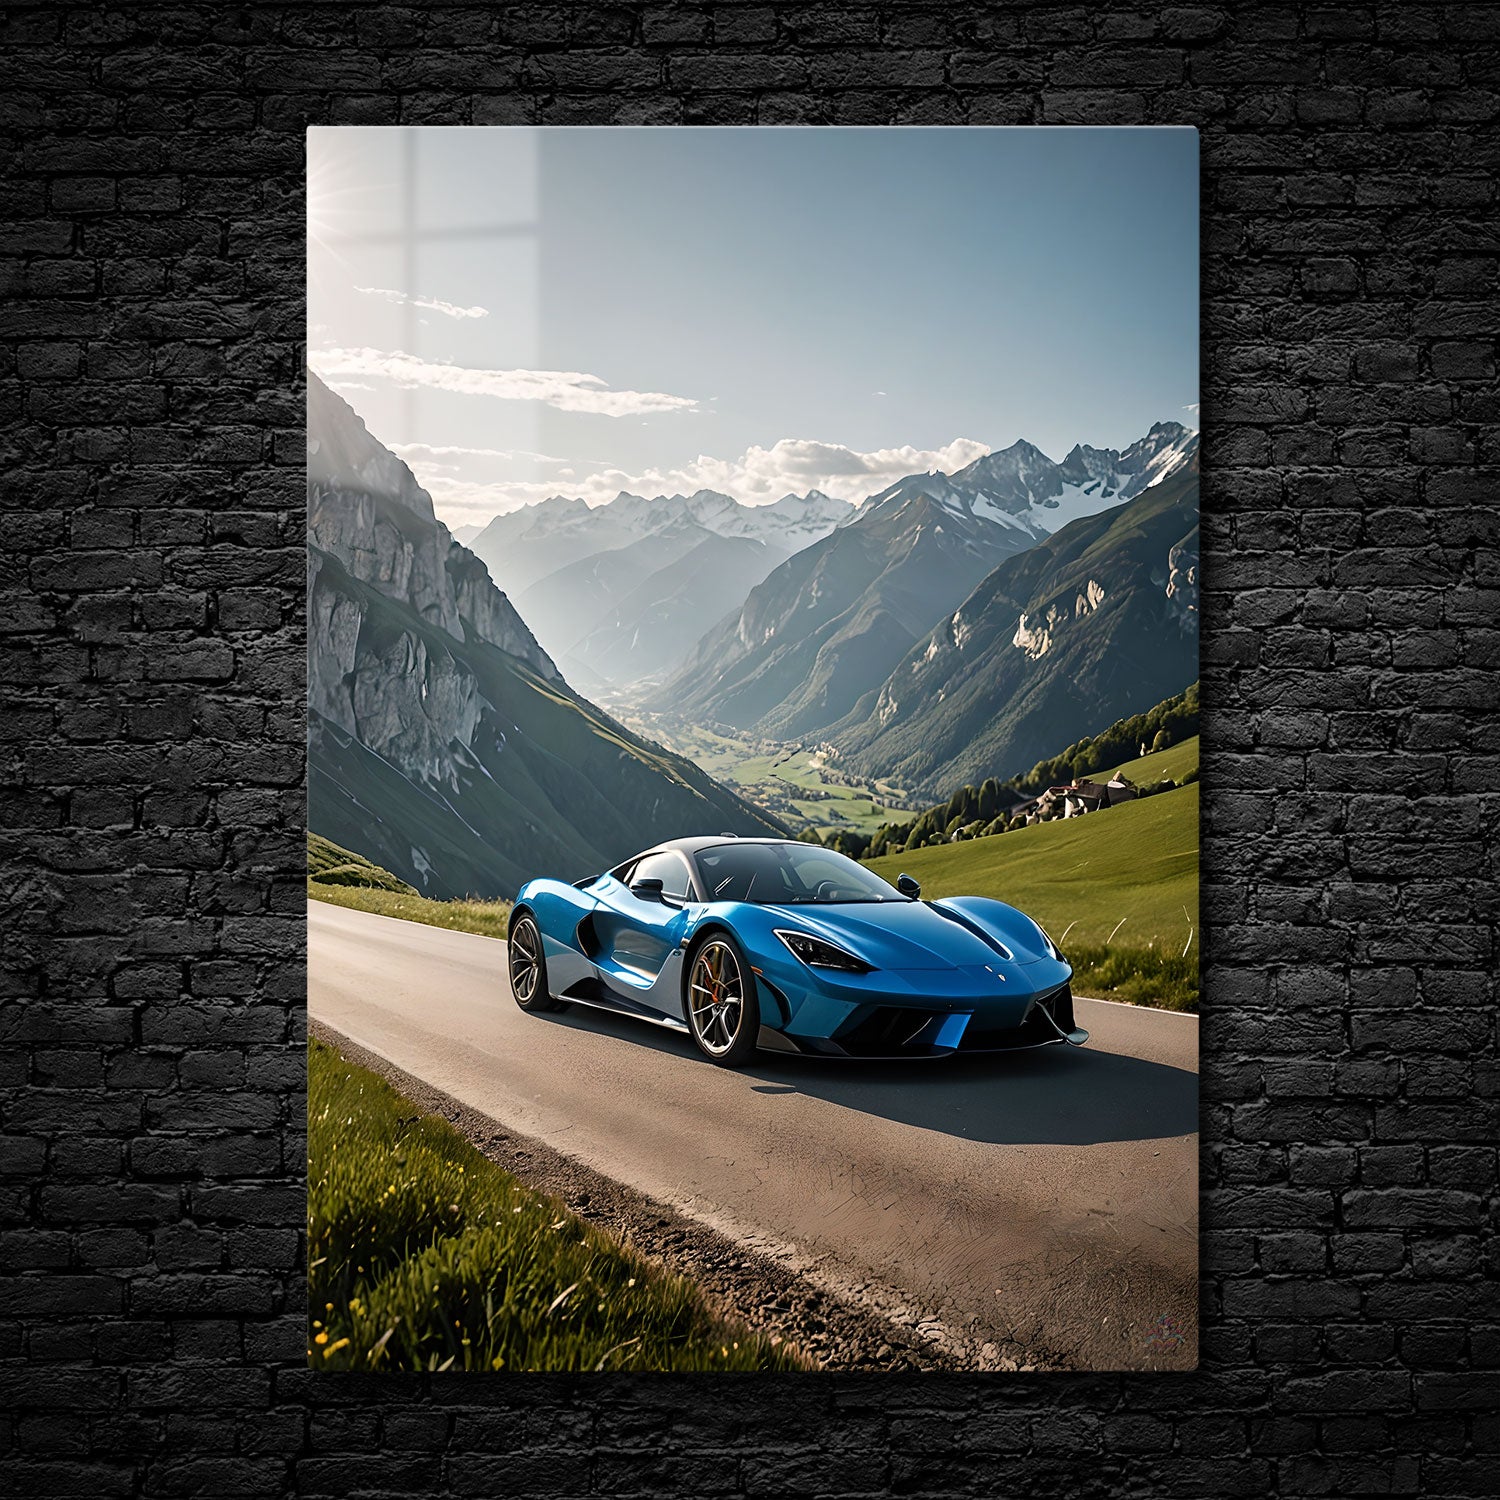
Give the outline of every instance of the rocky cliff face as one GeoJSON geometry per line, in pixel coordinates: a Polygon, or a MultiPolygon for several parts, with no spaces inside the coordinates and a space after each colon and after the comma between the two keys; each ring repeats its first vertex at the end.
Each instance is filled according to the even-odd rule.
{"type": "Polygon", "coordinates": [[[371,602],[352,582],[395,602],[456,643],[481,640],[528,664],[544,679],[557,680],[558,672],[503,593],[495,589],[483,564],[454,540],[409,468],[374,438],[348,403],[309,377],[309,701],[314,711],[409,773],[457,788],[458,763],[469,758],[484,708],[475,680],[442,645],[415,634],[367,629],[371,602]]]}
{"type": "Polygon", "coordinates": [[[1168,555],[1168,574],[1164,592],[1172,606],[1173,615],[1184,632],[1196,633],[1198,628],[1199,606],[1199,549],[1197,531],[1173,547],[1168,555]]]}
{"type": "Polygon", "coordinates": [[[372,858],[430,894],[507,895],[532,873],[579,874],[608,866],[658,839],[704,830],[768,833],[773,827],[696,767],[632,735],[573,692],[480,560],[453,540],[410,470],[376,440],[348,405],[310,376],[308,487],[310,821],[315,831],[372,858]]]}
{"type": "Polygon", "coordinates": [[[409,468],[371,435],[353,408],[310,375],[308,460],[309,536],[312,548],[336,558],[351,576],[389,598],[408,604],[425,620],[457,639],[465,639],[464,622],[479,638],[529,662],[546,677],[558,673],[504,594],[495,588],[483,563],[453,538],[409,468]]]}

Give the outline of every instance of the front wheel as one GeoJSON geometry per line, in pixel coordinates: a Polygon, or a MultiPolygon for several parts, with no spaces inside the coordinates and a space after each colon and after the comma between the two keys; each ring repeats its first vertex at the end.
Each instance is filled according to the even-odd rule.
{"type": "Polygon", "coordinates": [[[508,937],[508,967],[512,994],[519,1008],[529,1012],[553,1011],[561,1008],[548,991],[546,968],[540,933],[534,918],[528,912],[521,915],[512,925],[508,937]]]}
{"type": "Polygon", "coordinates": [[[759,1006],[753,975],[737,944],[724,933],[709,937],[695,952],[689,974],[687,1016],[692,1039],[706,1058],[719,1066],[738,1067],[747,1062],[755,1050],[760,1024],[759,1006]]]}

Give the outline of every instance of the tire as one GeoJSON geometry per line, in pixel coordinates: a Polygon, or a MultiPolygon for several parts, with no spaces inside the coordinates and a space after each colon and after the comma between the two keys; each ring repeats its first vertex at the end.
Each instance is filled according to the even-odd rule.
{"type": "Polygon", "coordinates": [[[540,932],[535,919],[529,911],[525,911],[511,924],[507,939],[508,969],[512,995],[520,1009],[532,1013],[556,1011],[563,1007],[549,992],[545,958],[540,932]]]}
{"type": "Polygon", "coordinates": [[[685,1003],[689,1032],[697,1048],[707,1060],[719,1066],[731,1068],[743,1066],[755,1052],[760,1026],[760,1012],[753,972],[738,943],[726,932],[716,930],[695,947],[688,969],[685,1003]]]}

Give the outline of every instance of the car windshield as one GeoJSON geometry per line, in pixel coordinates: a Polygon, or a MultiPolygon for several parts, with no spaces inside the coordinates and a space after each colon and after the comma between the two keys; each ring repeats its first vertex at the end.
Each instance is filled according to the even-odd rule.
{"type": "Polygon", "coordinates": [[[892,886],[850,858],[818,846],[793,842],[775,843],[742,843],[714,845],[697,851],[695,857],[701,879],[710,901],[736,901],[765,905],[862,903],[909,900],[892,886]]]}

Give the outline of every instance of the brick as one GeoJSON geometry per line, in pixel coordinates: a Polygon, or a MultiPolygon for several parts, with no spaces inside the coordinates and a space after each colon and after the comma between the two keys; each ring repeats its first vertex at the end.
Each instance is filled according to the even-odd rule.
{"type": "Polygon", "coordinates": [[[216,8],[190,2],[171,12],[10,7],[0,125],[14,141],[0,198],[0,409],[11,419],[4,603],[7,775],[0,815],[46,943],[18,930],[3,965],[0,1368],[6,1478],[19,1494],[712,1493],[1476,1494],[1492,1490],[1500,1331],[1476,1317],[1475,1287],[1495,1270],[1483,1213],[1495,1190],[1492,802],[1500,774],[1495,493],[1494,15],[1485,6],[1013,7],[694,5],[216,8]],[[569,1381],[315,1381],[302,1370],[297,1054],[304,975],[299,961],[302,587],[298,385],[303,128],[318,122],[1197,124],[1203,156],[1205,1018],[1202,1372],[1170,1379],[854,1380],[674,1387],[620,1378],[602,1395],[569,1381]]]}

